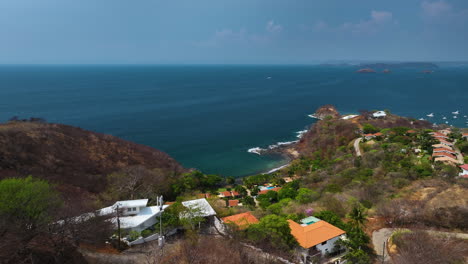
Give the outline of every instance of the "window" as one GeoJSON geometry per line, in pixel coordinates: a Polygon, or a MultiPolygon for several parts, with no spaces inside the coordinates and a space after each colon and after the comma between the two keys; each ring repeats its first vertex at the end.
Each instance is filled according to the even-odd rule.
{"type": "Polygon", "coordinates": [[[323,245],[327,244],[327,241],[325,241],[320,244],[323,245]]]}
{"type": "Polygon", "coordinates": [[[136,206],[134,209],[133,207],[133,211],[137,211],[137,210],[136,206]]]}

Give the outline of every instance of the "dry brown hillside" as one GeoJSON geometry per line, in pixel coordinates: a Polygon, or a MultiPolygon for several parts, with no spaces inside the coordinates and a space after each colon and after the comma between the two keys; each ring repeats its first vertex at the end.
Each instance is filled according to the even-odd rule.
{"type": "Polygon", "coordinates": [[[184,170],[175,160],[165,153],[150,147],[123,140],[113,136],[89,131],[79,128],[66,125],[34,122],[19,122],[0,123],[0,178],[31,175],[54,182],[66,197],[76,198],[93,196],[105,190],[107,184],[106,176],[110,173],[133,166],[140,165],[148,169],[158,169],[170,178],[176,177],[184,170]]]}

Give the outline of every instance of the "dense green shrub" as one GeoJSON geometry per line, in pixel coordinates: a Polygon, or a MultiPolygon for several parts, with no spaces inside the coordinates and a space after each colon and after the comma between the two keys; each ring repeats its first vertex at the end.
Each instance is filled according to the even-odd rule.
{"type": "Polygon", "coordinates": [[[320,195],[319,193],[314,191],[307,188],[300,188],[298,191],[297,195],[295,198],[298,202],[304,204],[312,202],[316,200],[320,197],[320,195]]]}

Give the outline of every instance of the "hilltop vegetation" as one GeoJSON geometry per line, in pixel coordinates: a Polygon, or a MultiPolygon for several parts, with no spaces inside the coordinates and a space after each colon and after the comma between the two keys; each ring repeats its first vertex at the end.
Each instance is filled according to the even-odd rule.
{"type": "MultiPolygon", "coordinates": [[[[0,125],[0,178],[34,176],[56,184],[57,188],[69,202],[78,202],[82,200],[95,200],[110,187],[118,189],[119,177],[122,177],[122,185],[128,188],[138,189],[138,187],[150,186],[154,189],[146,191],[162,193],[170,195],[172,191],[170,185],[184,170],[177,162],[166,154],[153,148],[126,141],[113,136],[97,133],[66,125],[46,123],[39,119],[30,121],[13,121],[0,125]]],[[[139,195],[145,195],[140,188],[139,195]]],[[[121,193],[127,197],[128,193],[121,193]]]]}

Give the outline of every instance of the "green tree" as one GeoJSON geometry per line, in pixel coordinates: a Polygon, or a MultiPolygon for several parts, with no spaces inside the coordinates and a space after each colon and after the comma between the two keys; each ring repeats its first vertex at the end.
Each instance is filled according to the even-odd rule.
{"type": "Polygon", "coordinates": [[[347,230],[347,226],[346,225],[341,219],[338,215],[331,211],[325,210],[324,210],[314,214],[314,216],[331,224],[341,229],[346,231],[347,230]]]}
{"type": "Polygon", "coordinates": [[[371,133],[375,133],[379,132],[379,129],[374,126],[370,124],[366,123],[367,124],[364,124],[362,128],[364,133],[367,134],[371,133]]]}
{"type": "Polygon", "coordinates": [[[235,186],[234,190],[240,194],[242,196],[246,196],[248,194],[246,189],[241,185],[236,185],[238,186],[235,186]]]}
{"type": "Polygon", "coordinates": [[[248,238],[254,241],[259,242],[265,242],[276,248],[288,250],[293,248],[297,243],[295,239],[291,234],[289,224],[286,220],[286,218],[272,214],[273,215],[268,215],[262,218],[258,224],[251,225],[247,230],[246,229],[248,238]]]}
{"type": "Polygon", "coordinates": [[[367,220],[367,215],[365,211],[365,208],[360,205],[357,205],[352,209],[348,216],[350,220],[350,223],[353,228],[362,228],[367,220]]]}
{"type": "Polygon", "coordinates": [[[257,199],[261,208],[265,209],[266,208],[273,203],[277,202],[278,200],[278,193],[274,191],[269,191],[265,194],[262,194],[257,196],[257,199]]]}
{"type": "Polygon", "coordinates": [[[259,192],[260,191],[258,186],[255,186],[250,189],[251,193],[252,196],[256,196],[259,192]]]}
{"type": "Polygon", "coordinates": [[[318,199],[319,197],[319,193],[316,192],[307,188],[300,188],[298,191],[297,195],[295,198],[298,202],[304,204],[309,203],[318,199]]]}
{"type": "Polygon", "coordinates": [[[244,196],[246,197],[242,198],[242,200],[241,200],[243,205],[246,206],[255,206],[255,202],[254,198],[253,198],[250,196],[244,196]]]}
{"type": "Polygon", "coordinates": [[[298,192],[294,189],[293,188],[288,186],[283,188],[278,191],[278,200],[283,200],[281,199],[289,198],[293,199],[297,196],[298,192]]]}
{"type": "Polygon", "coordinates": [[[289,205],[288,204],[293,200],[289,198],[286,198],[279,201],[280,202],[271,205],[267,207],[267,210],[274,214],[275,214],[279,215],[283,213],[282,212],[283,208],[285,208],[289,205]]]}
{"type": "Polygon", "coordinates": [[[230,176],[226,178],[226,183],[231,185],[235,183],[235,178],[232,176],[230,176]]]}
{"type": "Polygon", "coordinates": [[[37,179],[30,176],[26,178],[13,178],[5,179],[0,181],[0,218],[9,219],[10,224],[26,230],[32,230],[50,223],[53,219],[53,212],[57,210],[61,207],[62,203],[58,194],[46,181],[37,179]]]}

